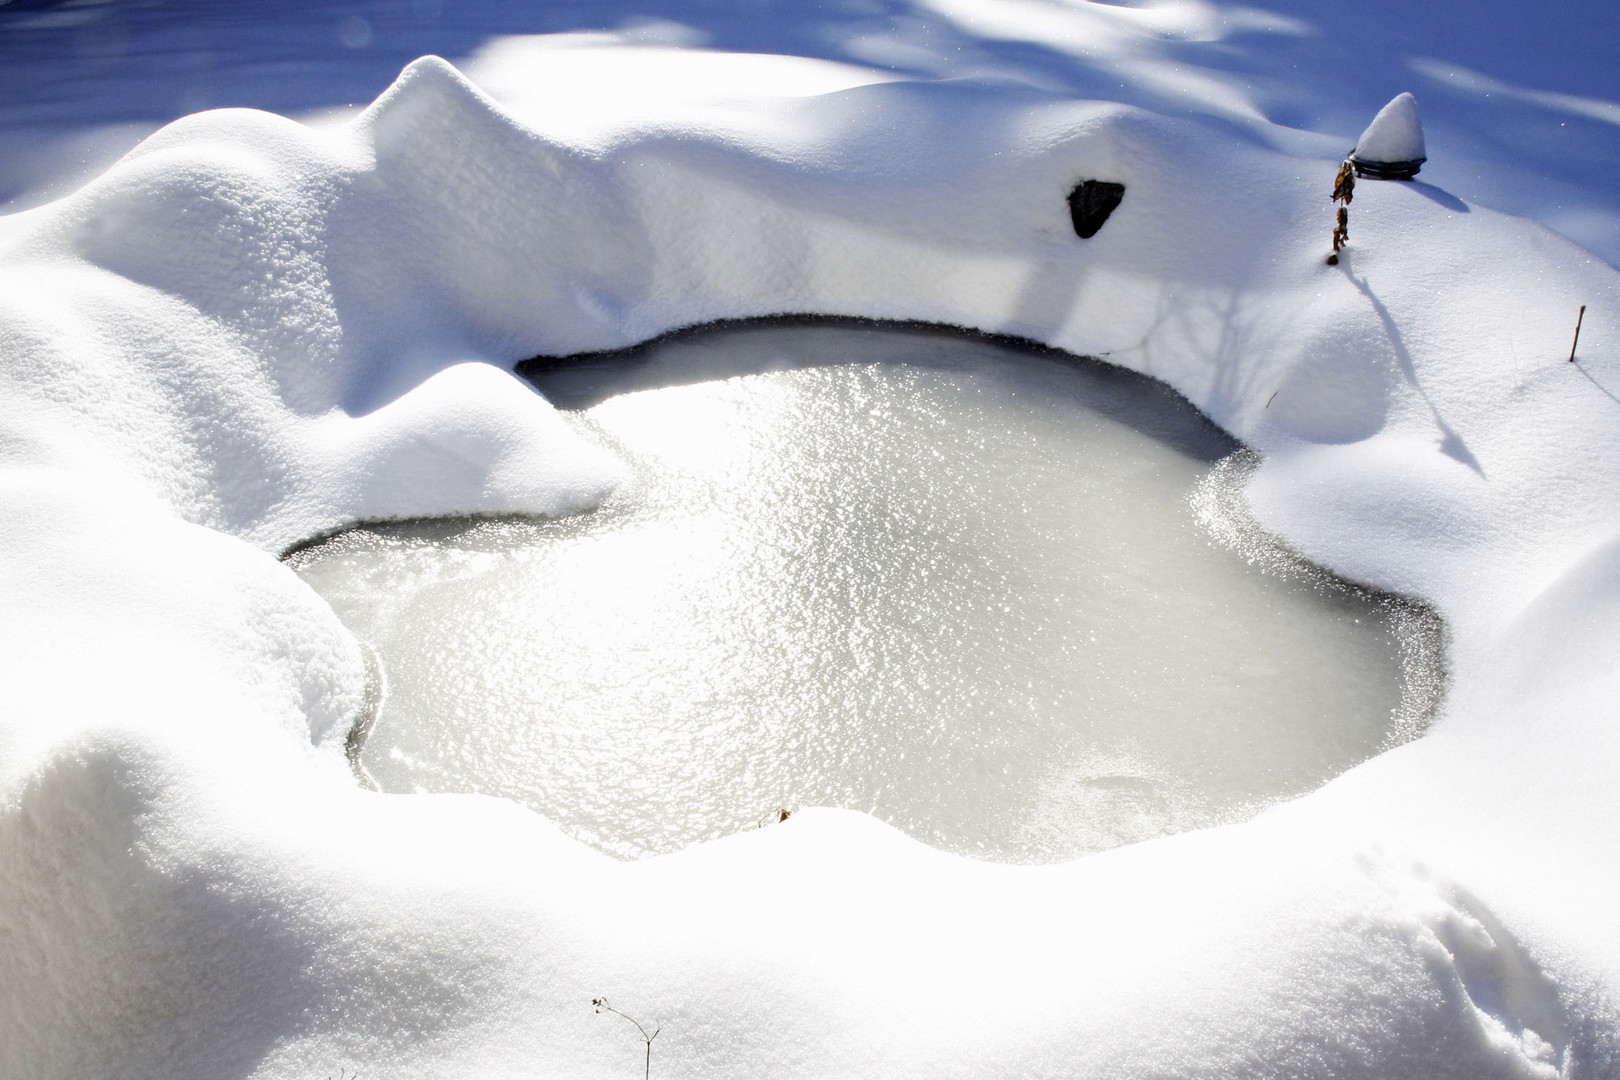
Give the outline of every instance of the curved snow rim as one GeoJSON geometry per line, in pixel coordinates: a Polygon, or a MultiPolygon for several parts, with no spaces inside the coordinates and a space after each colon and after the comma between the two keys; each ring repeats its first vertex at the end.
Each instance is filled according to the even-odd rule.
{"type": "Polygon", "coordinates": [[[711,1075],[1175,1075],[1558,1076],[1613,1060],[1620,944],[1606,911],[1616,874],[1612,664],[1620,599],[1620,427],[1611,422],[1620,371],[1597,328],[1620,322],[1617,275],[1543,229],[1428,196],[1424,185],[1366,185],[1349,258],[1324,268],[1323,180],[1304,163],[1116,105],[1053,101],[1006,88],[891,83],[773,105],[730,128],[648,129],[584,150],[515,122],[441,61],[426,59],[344,132],[319,134],[262,113],[208,113],[172,124],[74,197],[0,222],[4,549],[5,809],[0,812],[0,933],[16,969],[0,1019],[0,1070],[25,1075],[303,1074],[359,1059],[377,1075],[614,1074],[614,1045],[577,1016],[592,995],[673,1022],[662,1069],[711,1075]],[[1436,606],[1453,631],[1453,693],[1432,732],[1248,823],[1149,842],[1049,868],[994,867],[935,852],[855,813],[808,812],[779,827],[628,866],[604,862],[509,804],[473,798],[394,799],[357,790],[343,760],[344,726],[365,695],[365,663],[355,642],[269,552],[349,520],[462,512],[564,513],[603,498],[615,475],[502,367],[518,356],[617,347],[685,323],[805,307],[859,316],[921,318],[1025,336],[1159,376],[1266,459],[1246,490],[1257,519],[1313,560],[1436,606]],[[1085,175],[1126,182],[1127,198],[1097,238],[1074,240],[1060,195],[1085,175]],[[1538,360],[1574,296],[1590,306],[1584,363],[1538,360]],[[76,659],[105,657],[94,681],[76,659]]]}

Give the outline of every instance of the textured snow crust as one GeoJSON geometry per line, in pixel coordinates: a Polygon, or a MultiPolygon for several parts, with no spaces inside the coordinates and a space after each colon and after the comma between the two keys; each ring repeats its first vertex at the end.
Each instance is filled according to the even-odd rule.
{"type": "MultiPolygon", "coordinates": [[[[1349,257],[1324,266],[1333,161],[1293,158],[1187,121],[1005,87],[854,80],[785,60],[782,93],[757,57],[734,101],[587,128],[529,98],[507,111],[439,59],[424,58],[350,126],[315,130],[263,112],[206,112],[169,125],[80,192],[0,223],[0,966],[0,1077],[249,1077],[624,1077],[639,1068],[642,1046],[592,996],[664,1025],[653,1063],[659,1077],[1610,1077],[1619,1075],[1620,795],[1620,423],[1620,276],[1564,239],[1413,183],[1359,185],[1349,257]],[[625,466],[582,444],[508,369],[523,357],[616,347],[701,320],[801,311],[937,321],[1033,338],[1161,377],[1266,458],[1248,488],[1255,514],[1312,559],[1436,605],[1452,630],[1453,692],[1432,733],[1250,823],[1135,845],[1056,867],[1004,867],[946,856],[856,812],[807,810],[782,825],[636,864],[600,857],[514,804],[475,796],[382,796],[357,787],[342,751],[367,689],[360,647],[275,553],[359,519],[436,513],[575,512],[606,497],[625,466]],[[1126,199],[1096,238],[1077,240],[1062,196],[1086,177],[1125,182],[1126,199]],[[1578,304],[1588,304],[1580,364],[1564,360],[1578,304]]],[[[603,49],[589,76],[617,86],[649,57],[603,49]]]]}

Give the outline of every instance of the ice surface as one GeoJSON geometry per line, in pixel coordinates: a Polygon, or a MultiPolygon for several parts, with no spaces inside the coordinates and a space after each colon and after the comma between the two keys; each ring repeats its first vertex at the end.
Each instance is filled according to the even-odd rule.
{"type": "Polygon", "coordinates": [[[1400,648],[1389,615],[1374,601],[1260,573],[1197,529],[1189,496],[1233,445],[1171,392],[1125,372],[1085,368],[946,336],[805,327],[737,330],[669,343],[611,369],[557,370],[542,389],[589,378],[591,395],[615,394],[581,414],[581,425],[631,461],[637,480],[596,513],[554,522],[453,523],[355,532],[299,555],[296,566],[381,660],[388,692],[362,761],[384,791],[475,791],[520,799],[580,838],[618,855],[644,856],[753,827],[775,807],[838,806],[868,811],[937,847],[1007,862],[1051,861],[1244,816],[1315,786],[1397,740],[1392,724],[1402,714],[1400,648]]]}
{"type": "Polygon", "coordinates": [[[1402,92],[1380,110],[1359,138],[1353,152],[1358,159],[1378,163],[1401,163],[1421,160],[1427,157],[1422,126],[1418,113],[1415,99],[1410,92],[1402,92]]]}
{"type": "MultiPolygon", "coordinates": [[[[1426,184],[1362,186],[1351,256],[1323,266],[1324,201],[1342,141],[1314,156],[1232,80],[1181,78],[1180,51],[1244,48],[1213,4],[1037,5],[1028,24],[997,3],[977,39],[1098,16],[1121,33],[1038,53],[1087,73],[1089,101],[991,79],[879,81],[808,96],[768,93],[768,65],[755,73],[764,103],[623,127],[586,143],[508,113],[440,60],[422,60],[349,125],[311,127],[248,109],[200,114],[166,127],[81,190],[0,222],[0,967],[0,1076],[305,1077],[627,1076],[641,1048],[589,1010],[596,995],[663,1025],[660,1076],[1608,1077],[1620,1059],[1620,844],[1614,564],[1620,528],[1620,279],[1603,261],[1548,231],[1426,184]],[[1245,497],[1267,528],[1347,576],[1429,600],[1451,628],[1452,695],[1430,734],[1244,824],[1168,837],[1049,867],[993,867],[933,850],[864,815],[834,810],[628,866],[592,852],[514,802],[475,796],[387,796],[358,789],[343,760],[343,731],[366,695],[363,654],[326,605],[273,555],[365,517],[564,511],[600,504],[625,474],[504,368],[525,357],[620,347],[683,324],[785,311],[931,320],[1032,338],[1160,377],[1265,458],[1245,497]],[[1078,178],[1109,175],[1132,194],[1092,241],[1074,239],[1062,197],[1078,178]],[[1566,362],[1578,305],[1588,305],[1579,362],[1566,362]]],[[[1615,74],[1601,48],[1561,89],[1601,117],[1615,74]]],[[[901,11],[862,38],[869,56],[930,48],[901,11]]],[[[639,57],[605,48],[582,80],[633,81],[639,57]]],[[[1613,30],[1613,12],[1596,6],[1572,56],[1613,30]]],[[[1438,4],[1462,43],[1485,19],[1438,4]]],[[[1612,176],[1603,154],[1567,174],[1612,176]]],[[[1474,162],[1520,161],[1475,141],[1474,162]]]]}

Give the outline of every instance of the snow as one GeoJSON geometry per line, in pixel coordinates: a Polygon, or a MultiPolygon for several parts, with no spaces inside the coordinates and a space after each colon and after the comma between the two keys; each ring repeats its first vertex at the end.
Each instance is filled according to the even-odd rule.
{"type": "Polygon", "coordinates": [[[1353,151],[1354,156],[1363,161],[1378,163],[1404,163],[1426,159],[1426,151],[1422,127],[1415,99],[1410,92],[1402,92],[1380,110],[1360,137],[1353,151]]]}
{"type": "MultiPolygon", "coordinates": [[[[717,58],[686,38],[490,45],[469,67],[512,100],[510,110],[440,59],[421,59],[352,120],[309,125],[255,110],[210,111],[171,123],[83,187],[0,222],[0,964],[0,1075],[488,1077],[632,1075],[644,1048],[592,996],[666,1028],[653,1049],[657,1076],[1620,1076],[1619,832],[1620,568],[1620,278],[1608,263],[1537,223],[1491,210],[1453,189],[1430,99],[1435,184],[1358,184],[1352,245],[1338,267],[1324,266],[1340,137],[1277,123],[1283,103],[1326,109],[1327,90],[1241,92],[1198,47],[1311,40],[1309,21],[1198,3],[997,3],[918,6],[982,44],[980,71],[852,70],[852,61],[934,56],[923,22],[845,23],[838,66],[779,30],[783,57],[717,58]],[[926,319],[1031,337],[1162,377],[1266,458],[1247,489],[1256,515],[1305,554],[1368,583],[1424,597],[1448,619],[1454,684],[1433,732],[1257,819],[1046,867],[989,866],[929,849],[856,812],[805,810],[782,825],[630,865],[596,855],[513,803],[474,796],[379,796],[353,783],[342,740],[365,695],[365,662],[352,636],[274,554],[358,518],[462,511],[564,513],[603,499],[622,466],[579,441],[508,369],[524,356],[616,347],[694,321],[787,311],[926,319]],[[1086,176],[1125,182],[1128,195],[1097,237],[1076,241],[1062,195],[1086,176]],[[1083,85],[1010,80],[987,63],[1015,36],[1041,41],[1083,85]],[[590,114],[521,89],[553,49],[590,114]],[[1577,364],[1566,362],[1578,305],[1588,305],[1577,364]],[[694,91],[667,90],[696,65],[714,77],[694,91]]],[[[1596,47],[1549,81],[1602,125],[1614,75],[1596,47]]],[[[1613,167],[1595,128],[1556,191],[1591,194],[1613,167]]],[[[1569,208],[1610,221],[1611,195],[1504,203],[1548,221],[1569,208]]],[[[1475,162],[1522,179],[1523,164],[1462,138],[1475,162]]],[[[1369,112],[1392,88],[1368,76],[1345,93],[1369,112]]],[[[1469,9],[1437,5],[1464,42],[1474,40],[1469,9]]],[[[1491,53],[1492,78],[1522,86],[1529,73],[1491,53]]],[[[1594,6],[1594,43],[1615,18],[1594,6]]]]}

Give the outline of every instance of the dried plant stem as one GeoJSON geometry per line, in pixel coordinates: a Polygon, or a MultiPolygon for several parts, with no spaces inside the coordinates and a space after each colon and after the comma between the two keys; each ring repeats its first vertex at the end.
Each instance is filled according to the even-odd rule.
{"type": "Polygon", "coordinates": [[[605,998],[594,998],[592,1003],[598,1013],[610,1012],[620,1016],[634,1024],[638,1030],[645,1044],[646,1050],[645,1059],[644,1080],[650,1080],[650,1055],[652,1042],[661,1031],[661,1027],[657,1027],[649,1034],[644,1026],[634,1018],[611,1006],[605,998]]]}
{"type": "Polygon", "coordinates": [[[1353,199],[1355,180],[1355,173],[1348,159],[1342,163],[1335,180],[1330,201],[1339,204],[1336,215],[1336,226],[1332,235],[1332,251],[1326,260],[1329,265],[1336,265],[1338,261],[1338,253],[1348,242],[1348,206],[1353,199]]]}

